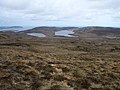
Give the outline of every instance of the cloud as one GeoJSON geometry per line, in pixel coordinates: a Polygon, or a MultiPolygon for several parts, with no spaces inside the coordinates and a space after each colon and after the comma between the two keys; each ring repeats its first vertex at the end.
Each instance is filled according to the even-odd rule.
{"type": "MultiPolygon", "coordinates": [[[[73,22],[73,25],[77,25],[74,23],[79,23],[79,25],[83,23],[86,25],[90,24],[92,25],[96,24],[101,25],[112,25],[113,22],[116,22],[116,18],[119,19],[120,13],[120,0],[0,0],[0,12],[2,12],[0,16],[1,19],[5,19],[3,21],[8,20],[12,22],[13,23],[18,23],[20,21],[25,23],[32,24],[34,23],[41,24],[40,22],[44,22],[42,23],[49,22],[55,24],[54,22],[62,22],[66,23],[66,21],[69,25],[69,22],[73,22]]],[[[117,19],[117,23],[119,23],[118,21],[117,19]]]]}
{"type": "Polygon", "coordinates": [[[29,3],[29,0],[0,0],[0,7],[11,9],[16,9],[17,10],[21,9],[21,10],[27,7],[29,3]]]}

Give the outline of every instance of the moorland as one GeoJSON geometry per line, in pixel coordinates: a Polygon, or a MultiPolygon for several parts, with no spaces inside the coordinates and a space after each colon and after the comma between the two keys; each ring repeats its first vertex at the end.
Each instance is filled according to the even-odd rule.
{"type": "Polygon", "coordinates": [[[94,26],[96,27],[84,27],[80,28],[76,27],[37,27],[29,30],[17,32],[9,31],[0,31],[0,90],[120,90],[120,28],[106,27],[98,27],[94,26]],[[74,32],[73,37],[57,36],[55,34],[56,31],[60,31],[61,30],[70,30],[74,32]],[[46,37],[41,38],[33,36],[27,35],[27,33],[42,33],[46,35],[46,37]]]}

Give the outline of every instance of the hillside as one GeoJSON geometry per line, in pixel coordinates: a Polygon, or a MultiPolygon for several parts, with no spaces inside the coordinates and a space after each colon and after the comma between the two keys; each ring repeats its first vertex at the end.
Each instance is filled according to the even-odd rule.
{"type": "Polygon", "coordinates": [[[113,38],[119,38],[120,36],[120,28],[106,27],[94,27],[90,26],[92,27],[86,27],[80,28],[76,30],[74,30],[76,36],[82,37],[86,38],[84,37],[89,38],[99,38],[97,37],[101,38],[99,37],[113,38]]]}

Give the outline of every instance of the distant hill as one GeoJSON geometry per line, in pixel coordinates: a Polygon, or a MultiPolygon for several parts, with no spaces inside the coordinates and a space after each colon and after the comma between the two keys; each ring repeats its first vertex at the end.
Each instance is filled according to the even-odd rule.
{"type": "Polygon", "coordinates": [[[110,36],[115,37],[113,36],[117,37],[115,36],[120,37],[120,28],[108,27],[100,27],[96,26],[92,26],[90,27],[86,27],[80,28],[76,30],[74,30],[75,34],[78,35],[83,35],[87,36],[88,35],[89,36],[90,34],[92,38],[92,34],[94,37],[94,35],[101,36],[110,36]]]}
{"type": "Polygon", "coordinates": [[[0,26],[0,29],[7,29],[18,28],[24,28],[21,26],[0,26]]]}
{"type": "Polygon", "coordinates": [[[22,32],[31,33],[39,33],[44,30],[44,31],[48,31],[49,30],[54,31],[67,30],[74,29],[78,27],[36,27],[25,31],[22,32]]]}
{"type": "Polygon", "coordinates": [[[78,27],[47,27],[43,26],[45,27],[35,27],[35,28],[23,31],[20,32],[27,33],[42,33],[46,35],[47,36],[54,36],[55,35],[55,31],[65,30],[69,30],[77,28],[78,27]]]}
{"type": "Polygon", "coordinates": [[[71,30],[75,32],[74,36],[75,35],[81,37],[99,37],[97,36],[102,37],[100,36],[105,37],[109,37],[107,36],[112,37],[120,37],[120,28],[108,27],[93,26],[83,27],[79,28],[81,27],[49,27],[45,26],[47,27],[43,26],[45,27],[36,27],[28,30],[22,31],[20,32],[25,33],[42,33],[46,35],[47,36],[52,36],[50,37],[55,36],[55,32],[57,31],[64,30],[71,30]]]}

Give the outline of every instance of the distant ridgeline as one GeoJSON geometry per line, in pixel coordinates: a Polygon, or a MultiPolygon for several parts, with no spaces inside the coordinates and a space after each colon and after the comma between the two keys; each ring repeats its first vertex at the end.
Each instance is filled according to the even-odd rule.
{"type": "Polygon", "coordinates": [[[79,33],[84,32],[89,33],[93,33],[99,35],[105,35],[109,34],[120,35],[120,28],[110,27],[105,27],[93,26],[89,26],[91,27],[86,27],[80,28],[74,32],[79,33]]]}
{"type": "Polygon", "coordinates": [[[16,28],[24,28],[21,26],[0,26],[0,29],[5,29],[16,28]]]}

